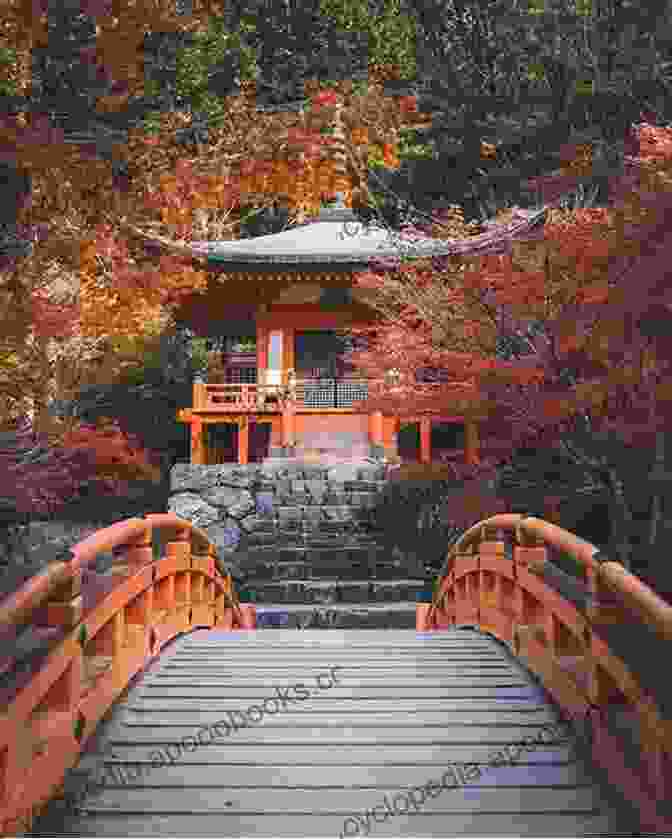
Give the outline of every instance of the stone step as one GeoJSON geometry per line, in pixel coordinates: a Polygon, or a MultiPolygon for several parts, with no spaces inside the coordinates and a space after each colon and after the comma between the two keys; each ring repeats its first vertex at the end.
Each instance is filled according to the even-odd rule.
{"type": "Polygon", "coordinates": [[[258,529],[268,531],[275,527],[293,526],[297,522],[305,522],[310,524],[327,523],[346,523],[354,521],[365,522],[373,525],[373,518],[368,510],[355,507],[334,505],[330,507],[310,506],[284,507],[282,514],[272,515],[267,513],[259,514],[252,514],[246,518],[247,530],[258,529]]]}
{"type": "MultiPolygon", "coordinates": [[[[270,550],[276,548],[283,550],[303,551],[318,550],[328,550],[341,548],[346,549],[363,549],[376,543],[376,535],[365,537],[361,535],[351,538],[344,538],[342,534],[334,534],[332,538],[329,534],[315,535],[309,538],[305,538],[301,535],[291,534],[282,534],[278,536],[262,533],[255,536],[247,541],[247,550],[255,551],[262,549],[270,550]]],[[[247,551],[241,551],[237,556],[243,561],[247,551]]]]}
{"type": "Polygon", "coordinates": [[[344,517],[337,519],[301,518],[303,519],[285,518],[277,522],[270,520],[259,520],[248,518],[244,523],[244,529],[248,535],[256,533],[295,533],[299,532],[311,534],[332,533],[341,533],[346,534],[353,531],[360,532],[373,532],[374,528],[373,523],[367,519],[356,515],[351,517],[344,517]]]}
{"type": "Polygon", "coordinates": [[[328,487],[339,488],[343,489],[354,484],[366,484],[365,489],[376,490],[382,489],[387,482],[385,473],[379,470],[354,470],[337,472],[326,469],[292,467],[271,472],[261,472],[256,475],[255,482],[265,489],[280,484],[289,490],[293,481],[309,481],[317,483],[325,483],[328,487]]]}
{"type": "Polygon", "coordinates": [[[249,579],[264,581],[295,581],[300,580],[313,581],[329,579],[334,580],[345,580],[388,581],[398,579],[400,569],[395,567],[377,567],[374,571],[366,563],[359,566],[352,564],[328,568],[313,567],[309,564],[290,563],[278,564],[280,565],[256,569],[249,579]]]}
{"type": "Polygon", "coordinates": [[[374,525],[367,517],[358,514],[348,515],[341,510],[338,514],[332,511],[329,518],[322,518],[317,510],[309,517],[296,518],[284,516],[276,521],[252,516],[247,517],[243,523],[243,528],[248,535],[255,533],[294,533],[298,531],[308,533],[331,532],[341,532],[345,534],[354,529],[371,531],[374,525]]]}
{"type": "Polygon", "coordinates": [[[264,582],[268,581],[337,579],[376,580],[380,581],[398,579],[400,574],[400,568],[390,564],[377,564],[373,566],[365,560],[358,564],[354,562],[334,563],[330,565],[321,565],[298,560],[294,562],[276,562],[258,563],[252,566],[245,562],[244,569],[248,580],[264,582]]]}
{"type": "Polygon", "coordinates": [[[325,568],[331,567],[335,564],[365,563],[369,564],[392,565],[398,561],[389,555],[385,547],[375,543],[351,547],[340,545],[324,548],[305,549],[301,547],[295,548],[282,548],[278,547],[249,549],[245,555],[245,562],[251,567],[271,563],[299,563],[310,564],[325,568]]]}
{"type": "Polygon", "coordinates": [[[322,492],[315,491],[307,492],[272,492],[268,489],[257,491],[257,507],[259,512],[270,512],[282,507],[327,506],[345,506],[372,509],[377,505],[380,497],[376,491],[352,490],[347,490],[340,488],[336,490],[329,489],[322,492]]]}
{"type": "Polygon", "coordinates": [[[314,580],[257,581],[254,585],[251,580],[246,583],[245,588],[254,592],[256,602],[261,603],[275,602],[284,603],[299,603],[308,604],[317,602],[356,603],[370,603],[415,601],[417,594],[426,588],[425,580],[388,580],[320,579],[314,580]]]}
{"type": "Polygon", "coordinates": [[[374,518],[368,510],[344,505],[340,506],[302,506],[276,508],[275,513],[271,515],[267,512],[252,514],[246,518],[246,530],[250,533],[253,529],[268,532],[274,529],[292,528],[304,523],[312,527],[321,524],[343,524],[354,522],[365,523],[374,527],[374,518]]]}
{"type": "Polygon", "coordinates": [[[304,505],[283,505],[275,508],[279,522],[287,520],[330,521],[350,521],[361,511],[358,505],[335,505],[324,504],[320,505],[306,504],[304,505]]]}
{"type": "MultiPolygon", "coordinates": [[[[304,540],[328,541],[329,545],[336,544],[334,540],[339,535],[344,542],[352,541],[350,537],[361,535],[367,537],[380,534],[367,523],[354,519],[350,521],[337,523],[325,522],[313,524],[307,522],[294,523],[288,522],[282,527],[258,527],[247,532],[248,541],[250,544],[256,540],[264,544],[269,544],[269,537],[277,537],[279,543],[288,538],[303,545],[304,540]]],[[[364,541],[370,541],[366,537],[364,541]]]]}
{"type": "Polygon", "coordinates": [[[357,480],[340,481],[300,479],[278,479],[274,481],[261,480],[256,483],[256,492],[277,495],[321,495],[335,493],[369,493],[375,495],[379,494],[384,488],[387,482],[383,481],[357,480]]]}
{"type": "Polygon", "coordinates": [[[349,549],[343,547],[339,548],[316,550],[304,550],[300,548],[293,550],[280,550],[276,548],[249,550],[241,566],[248,580],[268,581],[272,580],[323,579],[392,580],[409,573],[407,568],[402,569],[401,561],[392,557],[379,546],[372,544],[368,546],[349,549]]]}
{"type": "MultiPolygon", "coordinates": [[[[342,534],[335,534],[332,539],[327,533],[320,536],[316,535],[304,539],[301,535],[287,534],[276,535],[259,533],[247,541],[247,550],[273,549],[301,551],[337,549],[362,549],[377,542],[374,534],[366,538],[360,535],[355,538],[344,538],[342,534]]],[[[245,551],[241,551],[237,558],[244,560],[245,551]]]]}
{"type": "Polygon", "coordinates": [[[337,527],[332,523],[324,523],[312,526],[299,526],[288,524],[282,528],[258,528],[247,533],[249,545],[256,541],[265,545],[272,544],[270,538],[276,538],[279,544],[289,541],[303,547],[311,544],[317,548],[319,543],[326,542],[325,547],[339,547],[338,539],[342,540],[344,547],[351,543],[356,543],[360,541],[367,543],[380,536],[380,533],[363,523],[355,521],[337,527]]]}
{"type": "Polygon", "coordinates": [[[257,625],[259,630],[305,629],[414,629],[416,624],[416,603],[408,601],[396,603],[372,604],[357,606],[342,603],[330,605],[326,607],[316,607],[312,605],[266,603],[257,605],[257,625]]]}

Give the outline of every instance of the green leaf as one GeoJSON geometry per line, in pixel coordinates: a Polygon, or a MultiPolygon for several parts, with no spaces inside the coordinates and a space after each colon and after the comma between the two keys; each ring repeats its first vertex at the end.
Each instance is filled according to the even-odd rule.
{"type": "Polygon", "coordinates": [[[15,64],[17,57],[17,53],[15,49],[7,47],[0,47],[0,64],[5,65],[15,64]]]}
{"type": "Polygon", "coordinates": [[[575,88],[575,92],[579,95],[592,95],[594,91],[594,84],[592,80],[583,80],[576,83],[575,88]]]}

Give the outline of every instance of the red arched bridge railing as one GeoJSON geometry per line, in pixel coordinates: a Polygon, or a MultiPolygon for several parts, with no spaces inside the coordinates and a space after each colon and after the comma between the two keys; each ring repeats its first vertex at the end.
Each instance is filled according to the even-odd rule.
{"type": "Polygon", "coordinates": [[[255,628],[254,607],[239,603],[232,582],[205,533],[174,514],[155,514],[114,523],[79,542],[71,549],[69,561],[53,563],[0,603],[0,617],[3,664],[2,713],[0,717],[0,835],[7,835],[3,826],[20,823],[28,831],[35,816],[60,789],[67,771],[76,764],[80,751],[104,714],[133,678],[173,636],[201,627],[217,627],[224,630],[255,628]],[[112,566],[103,574],[93,574],[88,569],[100,554],[112,552],[112,566]],[[39,642],[32,656],[21,652],[21,630],[27,630],[39,642]]]}
{"type": "Polygon", "coordinates": [[[518,514],[499,514],[473,526],[450,548],[431,603],[418,604],[417,627],[422,632],[457,626],[475,626],[505,642],[541,681],[567,716],[575,721],[582,740],[588,743],[592,760],[606,773],[608,781],[639,808],[643,829],[668,834],[672,829],[672,680],[669,676],[669,659],[672,647],[672,607],[619,563],[607,560],[594,545],[551,523],[518,514]]]}

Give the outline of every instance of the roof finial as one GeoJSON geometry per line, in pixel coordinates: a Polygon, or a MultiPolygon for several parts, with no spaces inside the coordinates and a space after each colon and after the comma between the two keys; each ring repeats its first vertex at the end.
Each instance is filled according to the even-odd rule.
{"type": "MultiPolygon", "coordinates": [[[[333,156],[335,167],[335,181],[337,190],[341,190],[348,187],[348,178],[346,148],[346,139],[342,119],[342,115],[343,103],[339,101],[336,107],[334,122],[334,136],[333,156]]],[[[339,201],[343,199],[344,193],[340,192],[336,194],[341,196],[339,201]]]]}
{"type": "Polygon", "coordinates": [[[342,118],[343,103],[339,101],[336,105],[334,121],[334,128],[332,150],[332,157],[335,167],[336,201],[321,209],[316,219],[318,221],[356,221],[357,218],[353,211],[345,202],[346,189],[349,185],[346,149],[346,141],[342,118]]]}

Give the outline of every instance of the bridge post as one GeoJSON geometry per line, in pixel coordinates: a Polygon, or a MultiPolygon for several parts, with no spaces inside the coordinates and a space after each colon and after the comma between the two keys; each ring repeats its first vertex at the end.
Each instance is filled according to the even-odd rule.
{"type": "MultiPolygon", "coordinates": [[[[133,574],[145,566],[153,563],[152,532],[151,525],[148,525],[144,532],[135,537],[120,549],[119,561],[115,565],[115,572],[127,574],[133,574]]],[[[150,633],[154,606],[153,588],[149,587],[136,598],[134,602],[126,607],[125,630],[127,634],[144,635],[147,654],[152,654],[150,633]]]]}
{"type": "Polygon", "coordinates": [[[477,625],[479,604],[478,579],[480,560],[480,554],[471,552],[456,555],[454,567],[455,579],[455,624],[477,625]]]}
{"type": "Polygon", "coordinates": [[[119,547],[119,559],[115,564],[115,570],[122,571],[134,572],[146,564],[150,564],[153,560],[152,537],[152,532],[151,525],[148,524],[147,528],[142,534],[135,537],[120,549],[119,547]]]}
{"type": "Polygon", "coordinates": [[[522,583],[532,577],[531,568],[544,563],[547,558],[547,550],[545,546],[525,533],[519,527],[516,531],[516,544],[513,549],[513,567],[516,583],[514,591],[514,612],[516,616],[512,629],[512,639],[516,655],[520,653],[527,637],[537,637],[542,633],[546,637],[548,628],[546,624],[545,616],[541,616],[542,623],[538,623],[540,615],[530,613],[522,583]]]}
{"type": "Polygon", "coordinates": [[[479,545],[478,598],[478,622],[482,629],[506,640],[511,641],[512,626],[505,626],[502,622],[502,563],[506,561],[505,554],[505,542],[500,539],[490,539],[484,538],[479,545]]]}
{"type": "MultiPolygon", "coordinates": [[[[76,648],[68,666],[59,678],[53,684],[42,701],[40,713],[32,716],[30,729],[37,739],[38,747],[42,738],[46,737],[50,723],[49,716],[72,712],[77,708],[81,695],[84,678],[84,658],[83,644],[79,643],[76,648]]],[[[74,629],[81,620],[83,614],[82,571],[78,570],[70,579],[66,580],[53,591],[45,606],[33,612],[32,621],[34,626],[58,628],[66,631],[74,629]]]]}
{"type": "Polygon", "coordinates": [[[434,625],[436,629],[446,629],[455,623],[455,592],[454,588],[455,578],[452,569],[444,579],[441,585],[439,596],[439,601],[440,605],[435,609],[434,616],[434,625]]]}
{"type": "Polygon", "coordinates": [[[38,626],[51,627],[60,627],[67,629],[75,627],[81,619],[83,611],[82,580],[82,573],[81,568],[69,579],[56,588],[45,606],[33,616],[33,623],[38,626]]]}

